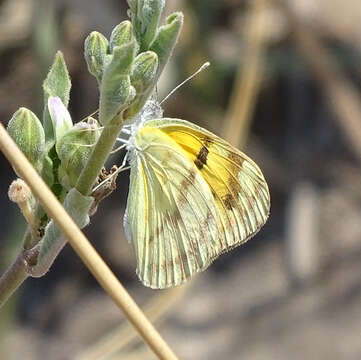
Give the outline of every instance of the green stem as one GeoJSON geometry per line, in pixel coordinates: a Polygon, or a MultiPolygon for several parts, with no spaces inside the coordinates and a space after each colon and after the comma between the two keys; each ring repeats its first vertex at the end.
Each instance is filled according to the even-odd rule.
{"type": "Polygon", "coordinates": [[[123,124],[122,115],[118,115],[105,126],[99,139],[88,161],[86,166],[81,173],[77,183],[75,187],[80,193],[86,196],[90,194],[93,186],[112,149],[123,124]]]}
{"type": "Polygon", "coordinates": [[[0,306],[6,302],[7,300],[13,293],[25,280],[29,276],[26,271],[26,266],[21,253],[16,259],[15,261],[1,277],[0,280],[0,306]]]}
{"type": "Polygon", "coordinates": [[[28,225],[27,230],[26,228],[24,236],[23,245],[24,249],[29,249],[36,245],[39,241],[41,239],[35,239],[38,241],[34,242],[34,239],[32,235],[30,225],[28,225]]]}
{"type": "Polygon", "coordinates": [[[0,308],[13,293],[29,276],[27,270],[29,266],[33,265],[37,258],[38,253],[38,249],[33,250],[24,250],[20,252],[14,262],[0,278],[0,308]]]}

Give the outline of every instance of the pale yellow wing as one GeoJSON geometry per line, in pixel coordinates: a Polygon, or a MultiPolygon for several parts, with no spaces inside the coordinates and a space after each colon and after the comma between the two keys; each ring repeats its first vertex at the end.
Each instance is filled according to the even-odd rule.
{"type": "Polygon", "coordinates": [[[137,261],[137,274],[144,284],[153,288],[164,288],[181,284],[194,274],[207,268],[222,246],[224,234],[212,193],[210,188],[193,162],[189,160],[185,151],[173,140],[163,132],[153,127],[145,126],[139,130],[135,138],[136,150],[130,155],[131,173],[130,185],[125,220],[125,229],[134,244],[137,261]]]}
{"type": "Polygon", "coordinates": [[[214,249],[214,257],[246,241],[258,232],[268,218],[270,205],[270,197],[267,184],[259,167],[246,155],[209,131],[183,120],[163,118],[165,119],[147,121],[146,126],[157,128],[173,139],[186,153],[190,161],[196,165],[198,171],[207,183],[211,191],[223,229],[222,245],[214,249]]]}

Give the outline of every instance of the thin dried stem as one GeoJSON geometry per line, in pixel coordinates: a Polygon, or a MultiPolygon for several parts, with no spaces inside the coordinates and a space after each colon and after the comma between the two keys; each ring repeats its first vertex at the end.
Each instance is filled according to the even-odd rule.
{"type": "Polygon", "coordinates": [[[230,102],[227,117],[226,115],[227,122],[223,134],[225,139],[235,146],[242,148],[247,140],[252,116],[255,104],[259,90],[263,73],[263,51],[265,46],[266,32],[266,25],[265,16],[268,0],[252,0],[250,6],[250,14],[248,18],[248,26],[244,41],[246,45],[243,59],[240,65],[239,70],[230,102]]]}
{"type": "MultiPolygon", "coordinates": [[[[72,219],[64,209],[60,203],[8,134],[2,124],[0,124],[0,148],[20,176],[24,179],[31,189],[34,195],[39,201],[50,218],[52,218],[56,224],[85,264],[104,289],[123,312],[155,354],[161,359],[178,359],[173,352],[131,297],[99,255],[72,219]]],[[[5,279],[9,285],[8,288],[13,288],[12,284],[16,282],[17,277],[14,278],[11,274],[6,273],[5,279]]],[[[2,295],[7,295],[6,288],[2,295]]]]}
{"type": "Polygon", "coordinates": [[[356,88],[353,85],[343,74],[333,59],[317,36],[308,29],[307,25],[302,24],[286,1],[278,0],[289,19],[289,23],[291,26],[292,34],[296,45],[308,64],[325,95],[329,98],[330,105],[333,109],[340,127],[349,141],[356,156],[361,162],[361,128],[360,124],[361,114],[361,99],[356,88]]]}

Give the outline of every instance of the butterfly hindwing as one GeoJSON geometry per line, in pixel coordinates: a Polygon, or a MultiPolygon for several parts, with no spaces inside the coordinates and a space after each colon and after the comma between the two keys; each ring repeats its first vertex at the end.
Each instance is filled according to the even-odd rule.
{"type": "Polygon", "coordinates": [[[223,236],[222,227],[211,190],[194,163],[190,161],[185,151],[174,140],[159,129],[146,125],[138,131],[135,139],[136,153],[130,161],[131,167],[131,176],[125,223],[126,232],[130,234],[135,247],[137,262],[137,273],[144,284],[153,288],[164,288],[181,284],[194,274],[208,267],[212,260],[222,248],[223,236]]]}
{"type": "Polygon", "coordinates": [[[183,120],[163,118],[148,121],[138,129],[134,136],[130,154],[131,178],[125,220],[125,231],[134,243],[137,260],[137,274],[144,284],[153,288],[164,288],[181,284],[194,274],[207,268],[214,259],[222,253],[248,240],[263,226],[269,214],[270,198],[266,182],[260,169],[249,157],[209,131],[183,120]]]}

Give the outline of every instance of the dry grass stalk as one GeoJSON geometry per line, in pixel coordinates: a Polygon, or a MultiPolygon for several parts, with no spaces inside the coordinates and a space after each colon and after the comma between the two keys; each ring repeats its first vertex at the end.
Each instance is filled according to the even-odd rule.
{"type": "Polygon", "coordinates": [[[288,17],[295,43],[309,65],[322,90],[329,100],[330,104],[334,111],[340,127],[351,145],[354,152],[358,159],[361,160],[361,98],[357,90],[349,80],[345,77],[323,45],[316,35],[309,30],[306,25],[303,25],[285,1],[279,1],[282,5],[285,12],[288,17]]]}
{"type": "Polygon", "coordinates": [[[252,116],[260,86],[263,72],[262,55],[265,46],[266,34],[266,22],[267,0],[253,0],[250,4],[250,14],[248,20],[248,25],[244,41],[246,45],[244,53],[244,58],[241,63],[230,102],[227,116],[227,120],[223,134],[225,139],[229,141],[233,146],[242,148],[247,140],[252,116]]]}

